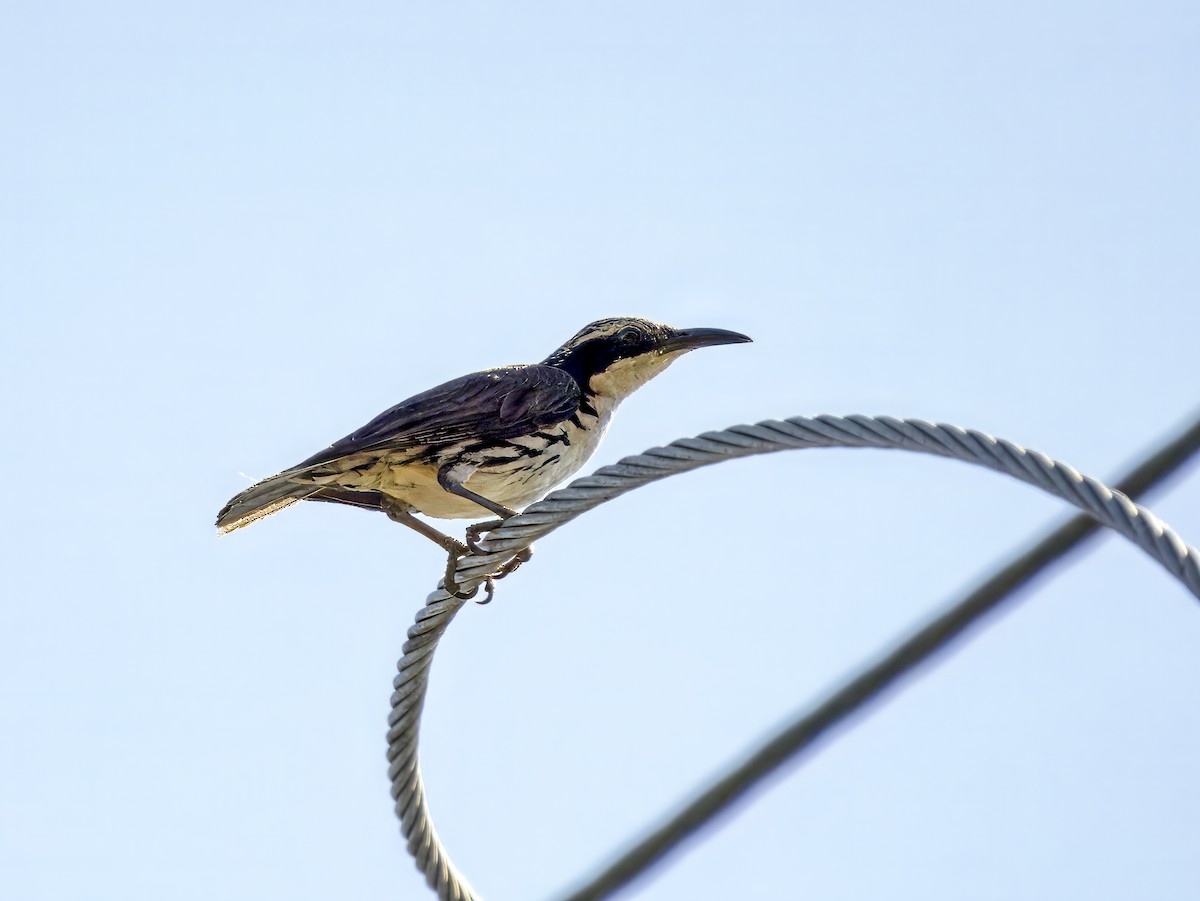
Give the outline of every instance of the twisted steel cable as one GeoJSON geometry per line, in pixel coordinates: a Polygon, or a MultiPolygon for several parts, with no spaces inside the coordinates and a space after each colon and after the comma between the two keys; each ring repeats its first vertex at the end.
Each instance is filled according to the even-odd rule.
{"type": "MultiPolygon", "coordinates": [[[[1149,511],[1101,483],[1045,455],[977,431],[916,420],[860,416],[820,416],[737,426],[651,449],[576,480],[513,517],[491,533],[481,547],[487,553],[461,558],[455,577],[461,588],[477,587],[504,562],[536,540],[597,505],[649,482],[724,460],[782,450],[815,447],[862,447],[901,449],[959,459],[1008,474],[1071,503],[1141,547],[1200,599],[1200,554],[1149,511]]],[[[437,838],[426,804],[417,753],[419,725],[432,655],[442,634],[465,601],[439,589],[430,594],[409,631],[394,683],[388,738],[389,775],[395,807],[410,853],[441,901],[468,901],[479,898],[453,866],[437,838]]]]}

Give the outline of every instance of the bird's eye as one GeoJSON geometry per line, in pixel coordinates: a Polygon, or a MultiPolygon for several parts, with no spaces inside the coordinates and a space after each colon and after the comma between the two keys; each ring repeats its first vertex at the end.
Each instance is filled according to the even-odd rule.
{"type": "Polygon", "coordinates": [[[621,329],[617,334],[617,341],[623,345],[631,345],[637,343],[640,338],[639,330],[634,327],[630,326],[621,329]]]}

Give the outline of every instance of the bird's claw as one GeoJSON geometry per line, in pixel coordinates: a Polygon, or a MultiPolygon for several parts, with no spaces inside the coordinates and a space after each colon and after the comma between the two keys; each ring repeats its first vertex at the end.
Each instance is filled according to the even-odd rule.
{"type": "MultiPolygon", "coordinates": [[[[458,583],[455,577],[458,562],[461,558],[473,554],[472,549],[466,544],[447,537],[446,548],[448,552],[448,558],[443,581],[444,589],[454,597],[463,600],[469,600],[475,597],[479,591],[478,584],[467,592],[460,591],[458,583]]],[[[479,603],[486,603],[491,600],[492,590],[489,576],[488,594],[486,600],[479,603]]]]}
{"type": "MultiPolygon", "coordinates": [[[[494,596],[494,577],[490,575],[485,578],[484,583],[486,590],[484,599],[477,601],[477,604],[484,605],[491,603],[494,596]]],[[[478,592],[478,585],[474,591],[478,592]]]]}
{"type": "Polygon", "coordinates": [[[498,571],[492,575],[496,579],[501,579],[515,571],[532,557],[532,548],[528,547],[520,551],[499,567],[498,571]]]}
{"type": "MultiPolygon", "coordinates": [[[[473,599],[478,595],[480,588],[478,584],[467,592],[458,591],[458,584],[451,578],[445,585],[445,590],[452,596],[458,599],[465,600],[473,599]]],[[[489,604],[494,598],[494,576],[489,575],[484,578],[485,598],[476,602],[480,605],[489,604]]]]}
{"type": "Polygon", "coordinates": [[[444,590],[453,597],[462,600],[469,600],[473,598],[478,594],[479,586],[477,585],[468,591],[461,591],[459,584],[453,577],[453,563],[447,568],[447,573],[443,581],[444,590]]]}
{"type": "Polygon", "coordinates": [[[466,531],[466,545],[472,553],[482,556],[487,553],[484,549],[479,546],[478,542],[482,534],[494,530],[503,524],[505,520],[501,519],[495,519],[473,524],[468,527],[466,531]]]}

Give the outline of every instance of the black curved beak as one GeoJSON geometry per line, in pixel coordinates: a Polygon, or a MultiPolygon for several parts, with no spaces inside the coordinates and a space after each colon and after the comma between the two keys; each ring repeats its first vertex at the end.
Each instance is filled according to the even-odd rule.
{"type": "Polygon", "coordinates": [[[692,329],[678,329],[669,337],[660,344],[661,349],[668,352],[677,351],[689,351],[701,347],[752,342],[751,338],[743,334],[721,329],[709,328],[696,328],[692,329]]]}

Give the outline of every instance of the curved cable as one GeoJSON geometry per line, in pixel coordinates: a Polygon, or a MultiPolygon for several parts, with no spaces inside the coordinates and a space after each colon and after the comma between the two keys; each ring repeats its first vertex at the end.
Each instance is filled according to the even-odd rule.
{"type": "MultiPolygon", "coordinates": [[[[463,557],[454,576],[462,589],[479,585],[507,559],[558,527],[602,503],[652,481],[731,458],[809,447],[864,447],[901,449],[960,459],[1011,475],[1077,506],[1100,524],[1110,527],[1144,549],[1200,599],[1200,551],[1188,545],[1155,515],[1102,483],[1040,453],[977,431],[913,420],[860,416],[820,416],[737,426],[681,440],[629,457],[573,482],[503,523],[481,546],[486,554],[463,557]]],[[[419,725],[432,655],[442,634],[465,601],[450,595],[440,587],[430,594],[409,631],[394,683],[388,737],[389,775],[395,807],[410,853],[441,901],[469,901],[479,898],[453,866],[437,838],[426,804],[417,753],[419,725]]],[[[572,898],[599,898],[602,894],[573,894],[572,898]]]]}
{"type": "MultiPolygon", "coordinates": [[[[1102,527],[1087,514],[1070,519],[998,569],[973,590],[875,658],[872,663],[793,719],[703,788],[693,798],[559,901],[600,901],[633,881],[712,819],[735,804],[748,791],[786,762],[792,762],[824,735],[862,709],[979,622],[982,617],[1013,598],[1013,593],[1102,527]]],[[[1200,419],[1118,481],[1118,491],[1137,497],[1177,468],[1200,448],[1200,419]]]]}

